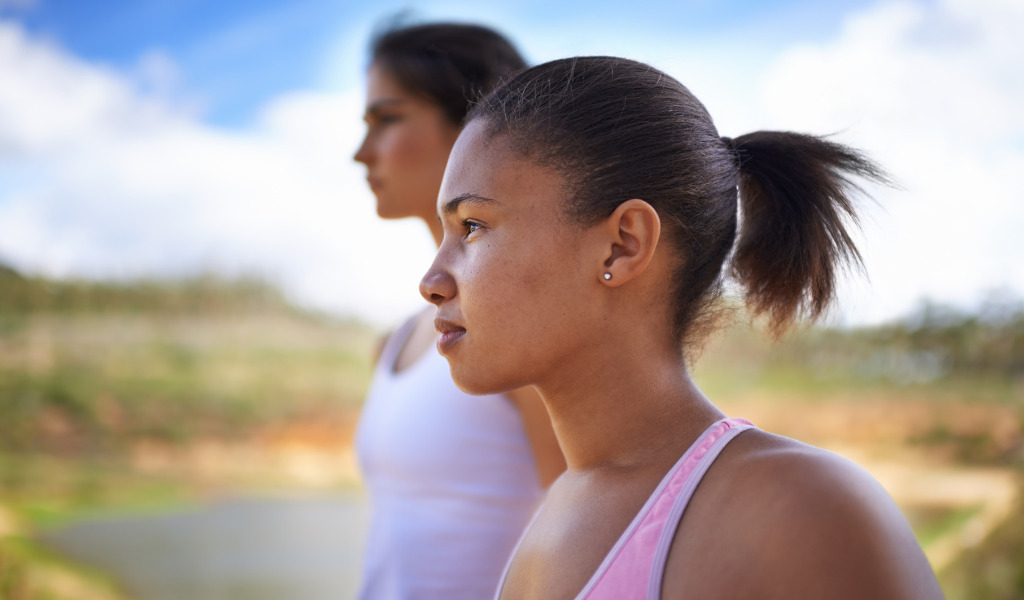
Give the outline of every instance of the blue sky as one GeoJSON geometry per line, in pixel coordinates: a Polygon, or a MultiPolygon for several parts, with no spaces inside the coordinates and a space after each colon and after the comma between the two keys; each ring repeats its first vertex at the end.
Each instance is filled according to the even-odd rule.
{"type": "MultiPolygon", "coordinates": [[[[32,35],[51,39],[82,59],[130,72],[148,55],[158,53],[172,60],[178,69],[180,91],[202,100],[203,121],[227,127],[244,127],[267,99],[289,89],[334,89],[359,83],[361,61],[352,61],[352,50],[360,51],[375,23],[404,12],[418,18],[473,20],[501,28],[520,41],[547,37],[541,47],[560,46],[570,53],[585,40],[614,35],[616,47],[640,46],[644,36],[759,40],[763,48],[778,48],[795,40],[811,42],[835,35],[846,12],[872,2],[861,0],[826,2],[810,0],[653,2],[637,5],[641,10],[623,10],[622,2],[519,2],[493,8],[472,3],[408,2],[358,2],[331,0],[232,0],[214,3],[195,0],[99,0],[86,3],[74,0],[38,0],[31,2],[0,2],[0,14],[17,21],[32,35]],[[636,42],[620,33],[623,29],[635,32],[636,42]]],[[[559,56],[539,56],[523,43],[523,51],[536,61],[559,56]]]]}
{"type": "Polygon", "coordinates": [[[485,2],[474,1],[378,2],[313,0],[200,2],[196,0],[0,0],[0,260],[27,271],[63,276],[120,277],[210,269],[261,274],[279,282],[296,300],[390,325],[421,304],[415,285],[433,253],[424,228],[416,222],[379,222],[360,167],[350,160],[361,136],[362,79],[368,38],[377,24],[405,9],[416,20],[442,19],[483,22],[509,34],[533,63],[578,53],[621,55],[651,63],[683,81],[703,100],[726,136],[766,127],[836,134],[839,140],[859,146],[883,162],[903,185],[902,191],[877,190],[878,205],[868,205],[862,237],[868,277],[849,280],[837,318],[840,322],[873,323],[903,314],[924,298],[971,307],[995,289],[1024,296],[1024,207],[1017,182],[1024,169],[1024,47],[1024,5],[1018,0],[812,0],[649,2],[485,2]]]}

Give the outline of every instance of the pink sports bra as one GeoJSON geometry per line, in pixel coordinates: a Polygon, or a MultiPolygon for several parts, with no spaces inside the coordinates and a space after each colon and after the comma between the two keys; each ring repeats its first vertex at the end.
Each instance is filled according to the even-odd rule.
{"type": "MultiPolygon", "coordinates": [[[[724,447],[738,434],[755,426],[744,419],[731,418],[718,421],[709,427],[672,467],[578,595],[576,600],[658,600],[667,556],[682,515],[701,479],[724,447]]],[[[503,585],[508,569],[508,564],[501,580],[503,585]]],[[[502,593],[499,586],[496,598],[502,593]]]]}

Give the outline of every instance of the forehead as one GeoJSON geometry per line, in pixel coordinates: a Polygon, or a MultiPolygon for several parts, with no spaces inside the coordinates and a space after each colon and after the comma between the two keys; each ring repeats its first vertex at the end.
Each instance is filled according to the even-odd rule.
{"type": "Polygon", "coordinates": [[[410,96],[398,82],[396,78],[384,67],[377,63],[372,63],[368,69],[366,77],[367,89],[367,100],[368,104],[379,99],[392,98],[405,99],[410,96]]]}
{"type": "Polygon", "coordinates": [[[498,158],[508,153],[502,140],[489,138],[484,133],[484,128],[479,121],[473,120],[465,127],[457,138],[449,158],[442,184],[442,191],[448,186],[462,187],[469,186],[478,186],[493,178],[485,176],[492,173],[499,162],[498,158]]]}
{"type": "Polygon", "coordinates": [[[503,136],[489,137],[485,131],[485,123],[479,120],[473,120],[465,127],[459,136],[451,153],[442,182],[438,203],[439,209],[449,200],[463,194],[471,193],[498,200],[504,204],[513,203],[520,205],[528,204],[533,208],[544,208],[543,204],[550,204],[552,208],[561,208],[559,203],[562,198],[563,178],[553,169],[539,165],[515,152],[503,136]]]}

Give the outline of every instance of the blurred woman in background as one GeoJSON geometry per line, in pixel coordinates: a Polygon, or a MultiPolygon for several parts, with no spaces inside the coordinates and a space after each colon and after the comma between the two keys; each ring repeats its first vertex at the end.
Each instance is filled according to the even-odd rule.
{"type": "MultiPolygon", "coordinates": [[[[373,509],[360,598],[367,599],[478,599],[492,595],[505,561],[546,486],[564,470],[564,462],[542,401],[531,387],[483,397],[464,395],[452,382],[447,364],[437,351],[432,309],[425,308],[389,336],[380,355],[357,431],[356,448],[373,509]]],[[[445,166],[471,101],[492,89],[503,79],[526,66],[511,42],[489,28],[459,24],[429,24],[391,29],[375,39],[367,75],[366,136],[354,159],[367,167],[367,180],[377,200],[377,214],[384,219],[421,218],[439,245],[443,234],[434,209],[445,166]]]]}

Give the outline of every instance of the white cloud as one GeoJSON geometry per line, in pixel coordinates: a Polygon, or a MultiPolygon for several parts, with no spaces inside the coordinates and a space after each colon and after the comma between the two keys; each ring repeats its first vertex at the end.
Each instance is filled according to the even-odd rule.
{"type": "Polygon", "coordinates": [[[838,139],[861,147],[885,165],[906,188],[903,192],[880,192],[881,210],[871,210],[866,225],[865,253],[871,285],[856,284],[845,311],[852,320],[873,321],[904,312],[923,296],[963,304],[975,303],[986,290],[1009,287],[1024,294],[1024,206],[1018,184],[1024,165],[1024,102],[1024,47],[1019,32],[1024,29],[1024,5],[1014,0],[947,0],[936,3],[897,2],[882,4],[848,19],[838,40],[825,46],[792,48],[762,77],[761,98],[774,126],[821,133],[838,132],[838,139]]]}
{"type": "MultiPolygon", "coordinates": [[[[129,77],[95,67],[26,36],[16,25],[0,22],[0,71],[5,72],[5,85],[0,88],[0,139],[7,172],[16,173],[0,190],[0,256],[22,268],[58,274],[126,275],[159,272],[185,272],[208,268],[270,275],[300,300],[336,310],[354,311],[379,322],[390,322],[421,303],[415,286],[432,253],[426,229],[415,223],[380,223],[359,167],[350,160],[362,129],[360,93],[283,96],[267,107],[259,130],[240,134],[206,127],[157,97],[158,85],[143,94],[129,77]]],[[[174,65],[161,57],[150,61],[150,77],[165,78],[174,74],[174,65]]]]}
{"type": "Polygon", "coordinates": [[[4,74],[5,84],[0,89],[0,130],[3,134],[1,151],[7,154],[34,156],[54,153],[96,138],[112,128],[135,127],[143,128],[161,115],[161,107],[134,98],[128,85],[110,72],[72,62],[58,50],[44,43],[31,41],[19,27],[0,21],[0,69],[4,74]]]}

